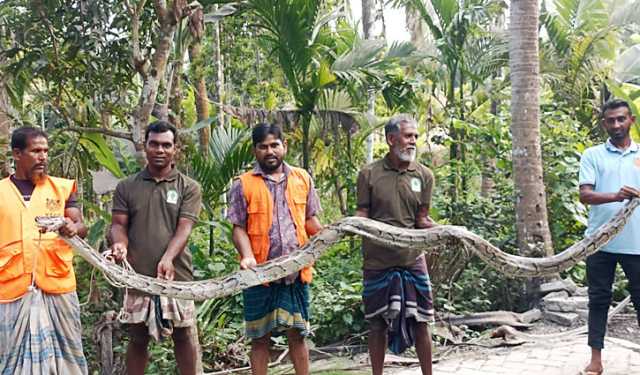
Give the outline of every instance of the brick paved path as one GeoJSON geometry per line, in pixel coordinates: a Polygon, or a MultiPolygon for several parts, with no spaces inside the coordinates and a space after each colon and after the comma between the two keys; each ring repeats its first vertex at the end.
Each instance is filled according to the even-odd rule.
{"type": "MultiPolygon", "coordinates": [[[[455,357],[449,358],[434,365],[434,375],[561,375],[577,375],[584,366],[588,362],[590,351],[586,344],[586,336],[570,337],[563,341],[527,343],[521,346],[506,348],[499,348],[488,353],[476,354],[469,354],[465,357],[455,357]]],[[[607,338],[605,342],[605,349],[603,353],[605,370],[603,375],[640,375],[640,346],[625,340],[607,338]]],[[[397,371],[388,371],[398,375],[417,375],[421,374],[419,367],[397,371]]]]}

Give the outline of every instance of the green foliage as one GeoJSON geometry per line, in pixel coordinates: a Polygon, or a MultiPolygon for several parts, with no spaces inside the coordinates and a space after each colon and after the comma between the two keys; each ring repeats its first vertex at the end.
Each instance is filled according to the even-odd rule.
{"type": "Polygon", "coordinates": [[[124,176],[114,155],[111,149],[102,135],[93,133],[87,133],[79,138],[79,142],[85,150],[93,155],[99,164],[111,172],[115,176],[118,178],[123,178],[124,176]]]}
{"type": "Polygon", "coordinates": [[[214,127],[210,139],[208,156],[195,153],[191,162],[194,177],[202,184],[203,202],[208,211],[208,216],[212,217],[229,185],[229,181],[246,169],[249,164],[253,162],[253,153],[248,130],[229,127],[214,127]]]}
{"type": "Polygon", "coordinates": [[[360,243],[355,241],[346,241],[333,247],[315,266],[316,272],[312,286],[311,322],[314,333],[314,342],[318,345],[324,345],[334,343],[344,338],[364,331],[365,327],[364,315],[361,301],[362,279],[360,248],[360,243]]]}
{"type": "MultiPolygon", "coordinates": [[[[219,277],[237,270],[236,253],[230,241],[230,227],[220,213],[232,178],[246,169],[253,160],[247,129],[235,119],[226,121],[224,128],[210,126],[222,113],[213,113],[211,118],[197,123],[193,86],[196,79],[205,78],[209,95],[218,91],[216,85],[223,85],[224,97],[211,100],[211,110],[218,111],[220,102],[237,106],[273,109],[294,106],[301,114],[299,123],[287,129],[288,161],[297,165],[301,155],[311,169],[323,204],[322,221],[327,224],[355,211],[357,173],[364,163],[367,135],[374,133],[376,159],[388,151],[380,130],[381,121],[363,116],[370,94],[375,94],[376,114],[380,118],[400,112],[413,113],[420,121],[422,161],[434,170],[436,181],[431,216],[440,223],[462,224],[502,249],[515,253],[514,198],[511,158],[510,111],[504,15],[507,4],[501,0],[395,0],[390,3],[414,9],[429,28],[425,48],[419,51],[409,43],[361,40],[356,26],[350,24],[340,2],[315,0],[250,0],[212,15],[212,5],[230,1],[203,0],[205,21],[219,21],[224,77],[220,80],[212,64],[205,64],[216,48],[212,32],[204,32],[200,61],[189,60],[191,78],[181,73],[191,36],[186,19],[179,26],[171,47],[170,70],[184,80],[181,105],[171,111],[182,114],[184,145],[178,165],[201,183],[206,211],[190,242],[197,279],[219,277]],[[212,129],[208,154],[198,153],[192,144],[198,130],[212,129]],[[318,113],[329,112],[356,118],[359,127],[347,127],[318,113]],[[494,189],[483,190],[489,181],[494,189]]],[[[70,126],[127,132],[140,96],[140,83],[132,64],[132,21],[123,1],[114,0],[96,1],[64,0],[43,1],[7,0],[0,2],[0,77],[6,85],[17,123],[42,125],[51,135],[50,173],[78,179],[86,218],[91,225],[88,239],[95,247],[101,246],[109,220],[109,197],[97,197],[91,192],[89,171],[105,168],[120,178],[141,170],[129,142],[93,133],[68,130],[70,126]]],[[[638,1],[552,0],[555,6],[544,6],[541,13],[541,45],[542,97],[541,135],[550,225],[556,252],[582,238],[587,209],[579,203],[577,181],[579,155],[591,145],[605,140],[598,126],[597,108],[610,94],[630,101],[638,118],[638,44],[638,1]]],[[[365,330],[361,304],[361,259],[357,239],[339,243],[317,262],[311,308],[315,342],[322,345],[352,337],[365,330]]],[[[521,280],[509,280],[479,260],[471,259],[461,268],[433,278],[444,281],[434,285],[437,310],[456,312],[527,308],[521,280]]],[[[242,298],[238,295],[198,304],[198,321],[207,371],[246,364],[246,341],[243,336],[242,298]]],[[[91,284],[91,270],[85,262],[76,260],[80,299],[88,301],[90,289],[99,294],[81,311],[86,338],[104,310],[118,308],[118,291],[108,286],[99,274],[91,284]]],[[[142,11],[139,33],[141,49],[151,52],[158,24],[152,1],[142,11]]],[[[176,371],[170,344],[153,345],[152,373],[172,373],[176,371]]],[[[159,108],[167,101],[168,75],[160,78],[159,108]]],[[[577,282],[586,281],[583,263],[566,272],[577,282]]],[[[85,348],[93,370],[97,369],[95,348],[89,339],[85,348]]],[[[615,297],[622,298],[625,281],[616,281],[615,297]]],[[[120,340],[115,353],[122,357],[127,340],[120,340]]],[[[640,139],[638,128],[634,127],[633,139],[640,139]]]]}

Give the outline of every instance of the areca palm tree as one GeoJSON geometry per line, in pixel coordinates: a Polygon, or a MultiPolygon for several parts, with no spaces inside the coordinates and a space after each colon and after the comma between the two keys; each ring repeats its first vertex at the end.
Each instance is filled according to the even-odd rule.
{"type": "Polygon", "coordinates": [[[340,8],[328,12],[323,0],[248,0],[242,4],[247,11],[252,12],[258,20],[257,25],[262,31],[261,38],[279,63],[295,102],[296,110],[299,114],[299,122],[302,132],[302,147],[303,165],[305,169],[310,169],[310,150],[312,143],[310,131],[313,117],[318,111],[318,103],[324,90],[361,84],[362,87],[383,79],[383,70],[397,60],[412,53],[414,49],[407,43],[396,44],[385,52],[385,43],[377,41],[353,39],[349,40],[341,39],[332,25],[342,16],[340,8]]]}
{"type": "Polygon", "coordinates": [[[612,17],[610,7],[604,0],[553,0],[554,6],[548,9],[542,7],[541,20],[548,39],[541,45],[541,70],[546,80],[550,84],[557,102],[566,103],[567,109],[575,111],[575,114],[582,123],[590,125],[593,120],[593,108],[599,106],[601,82],[610,75],[620,42],[620,33],[624,28],[625,21],[612,17]]]}
{"type": "MultiPolygon", "coordinates": [[[[433,63],[429,70],[438,77],[433,80],[444,93],[446,101],[443,105],[451,118],[448,134],[451,140],[449,154],[453,171],[449,176],[451,200],[455,202],[468,191],[467,184],[460,167],[465,163],[465,130],[456,128],[453,118],[465,119],[465,97],[492,75],[496,75],[507,62],[507,45],[503,35],[492,31],[495,19],[500,18],[504,10],[504,2],[494,0],[394,0],[393,4],[417,13],[428,28],[430,39],[427,43],[432,45],[434,52],[428,56],[427,62],[433,63]],[[471,82],[467,87],[465,93],[465,85],[471,82]]],[[[455,220],[455,209],[451,213],[455,220]]]]}

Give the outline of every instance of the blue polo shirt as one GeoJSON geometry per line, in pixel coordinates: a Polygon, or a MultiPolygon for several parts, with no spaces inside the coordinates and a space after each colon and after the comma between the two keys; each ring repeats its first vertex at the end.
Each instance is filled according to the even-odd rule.
{"type": "MultiPolygon", "coordinates": [[[[579,185],[585,184],[594,185],[594,192],[611,193],[619,191],[621,187],[625,185],[640,189],[640,160],[639,145],[633,142],[625,151],[616,148],[608,139],[606,143],[586,149],[580,160],[579,185]]],[[[640,209],[637,209],[621,233],[620,233],[600,250],[612,253],[640,255],[640,209]]],[[[624,205],[627,201],[595,205],[591,205],[589,213],[588,226],[585,234],[589,235],[593,233],[601,226],[609,221],[624,205]]]]}

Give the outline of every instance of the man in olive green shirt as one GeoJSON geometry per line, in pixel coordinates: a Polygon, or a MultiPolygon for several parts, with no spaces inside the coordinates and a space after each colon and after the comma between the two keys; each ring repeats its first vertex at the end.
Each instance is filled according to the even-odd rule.
{"type": "MultiPolygon", "coordinates": [[[[164,121],[156,121],[147,128],[145,135],[145,152],[148,164],[143,171],[120,182],[114,195],[111,234],[113,255],[119,260],[127,259],[137,273],[169,280],[189,281],[194,280],[190,252],[185,250],[193,225],[197,220],[201,204],[201,191],[198,183],[181,173],[174,166],[174,158],[176,151],[176,128],[164,121]]],[[[197,337],[195,333],[195,302],[159,296],[150,296],[134,290],[128,290],[123,303],[124,316],[121,320],[128,325],[130,338],[127,353],[126,365],[128,375],[143,374],[149,358],[148,347],[150,337],[157,339],[162,335],[171,334],[178,367],[181,375],[195,375],[197,362],[197,337]]]]}
{"type": "MultiPolygon", "coordinates": [[[[365,308],[365,318],[369,320],[370,326],[368,345],[374,375],[382,375],[387,341],[393,353],[401,353],[408,347],[415,345],[423,374],[432,375],[431,356],[431,340],[427,322],[433,320],[433,302],[429,277],[424,256],[420,251],[385,247],[363,238],[363,276],[364,281],[363,300],[365,308]]],[[[356,216],[366,217],[399,227],[412,229],[431,228],[434,224],[428,217],[434,180],[432,172],[426,167],[416,162],[417,123],[410,116],[398,115],[389,120],[385,127],[385,134],[389,152],[384,158],[366,166],[359,173],[357,188],[358,204],[356,216]]]]}

